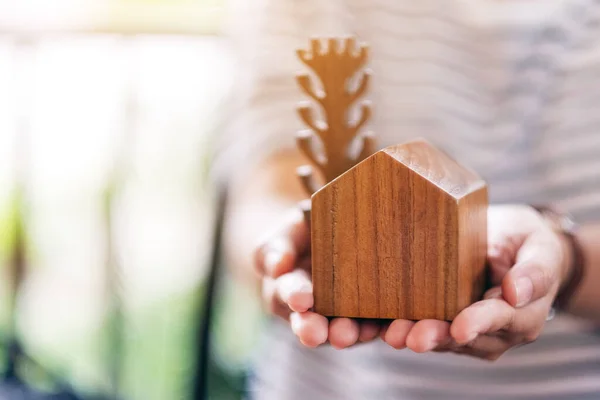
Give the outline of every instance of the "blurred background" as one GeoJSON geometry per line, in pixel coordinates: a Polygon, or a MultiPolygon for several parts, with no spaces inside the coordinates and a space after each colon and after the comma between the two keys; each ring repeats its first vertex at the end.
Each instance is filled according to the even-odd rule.
{"type": "MultiPolygon", "coordinates": [[[[158,399],[191,399],[197,371],[198,328],[212,249],[216,197],[207,175],[211,142],[220,129],[219,105],[225,102],[232,83],[233,63],[221,33],[225,10],[222,0],[0,0],[0,274],[0,370],[5,381],[20,381],[42,393],[56,393],[63,384],[85,398],[158,399]]],[[[211,399],[238,399],[246,365],[251,354],[261,316],[253,295],[225,275],[216,302],[210,363],[211,399]],[[231,326],[244,326],[244,335],[236,335],[231,326]]]]}

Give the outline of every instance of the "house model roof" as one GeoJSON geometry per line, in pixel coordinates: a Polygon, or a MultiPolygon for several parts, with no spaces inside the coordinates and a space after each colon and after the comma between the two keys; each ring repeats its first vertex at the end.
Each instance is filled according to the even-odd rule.
{"type": "Polygon", "coordinates": [[[486,185],[484,180],[477,174],[473,171],[459,164],[446,153],[431,145],[427,140],[420,139],[388,147],[376,153],[372,157],[377,157],[388,156],[401,163],[430,182],[435,185],[454,198],[459,199],[472,192],[486,185]]]}
{"type": "Polygon", "coordinates": [[[450,195],[458,199],[471,192],[485,186],[485,181],[477,174],[473,171],[459,164],[446,153],[433,146],[428,142],[421,139],[410,142],[385,148],[379,153],[385,153],[420,175],[450,195]]]}

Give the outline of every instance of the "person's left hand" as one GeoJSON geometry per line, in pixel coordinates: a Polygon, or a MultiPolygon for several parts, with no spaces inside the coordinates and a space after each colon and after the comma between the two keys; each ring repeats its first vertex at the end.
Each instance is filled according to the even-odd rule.
{"type": "Polygon", "coordinates": [[[534,341],[541,332],[561,284],[568,274],[570,267],[569,249],[563,237],[551,229],[536,211],[527,206],[490,206],[488,214],[488,259],[493,287],[485,293],[484,299],[464,309],[451,323],[437,320],[423,320],[416,322],[405,320],[395,320],[381,333],[381,337],[391,346],[398,349],[407,347],[416,352],[448,351],[490,360],[495,360],[512,347],[534,341]]]}

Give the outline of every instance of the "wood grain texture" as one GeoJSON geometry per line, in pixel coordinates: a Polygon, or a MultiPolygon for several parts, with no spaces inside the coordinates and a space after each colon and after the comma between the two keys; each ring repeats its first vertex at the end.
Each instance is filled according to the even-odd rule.
{"type": "Polygon", "coordinates": [[[488,196],[487,187],[484,186],[459,200],[459,209],[458,214],[459,231],[462,235],[459,244],[459,278],[458,285],[459,292],[458,308],[462,309],[480,299],[483,294],[485,279],[485,269],[487,249],[487,216],[488,196]]]}
{"type": "Polygon", "coordinates": [[[416,320],[430,318],[451,321],[458,312],[481,295],[483,287],[482,275],[485,263],[487,195],[486,183],[474,173],[462,167],[449,157],[424,141],[416,141],[385,149],[368,158],[319,190],[312,196],[312,269],[316,312],[328,316],[395,319],[400,318],[416,320]]]}

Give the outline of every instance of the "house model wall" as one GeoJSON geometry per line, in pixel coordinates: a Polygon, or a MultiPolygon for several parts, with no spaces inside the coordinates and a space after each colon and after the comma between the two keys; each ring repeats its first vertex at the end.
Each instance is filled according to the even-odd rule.
{"type": "Polygon", "coordinates": [[[462,309],[480,298],[483,292],[487,234],[487,187],[482,179],[424,140],[418,140],[379,151],[324,186],[312,196],[311,236],[312,246],[312,269],[316,312],[328,316],[393,319],[400,318],[415,320],[428,319],[452,320],[462,309]]]}

